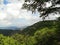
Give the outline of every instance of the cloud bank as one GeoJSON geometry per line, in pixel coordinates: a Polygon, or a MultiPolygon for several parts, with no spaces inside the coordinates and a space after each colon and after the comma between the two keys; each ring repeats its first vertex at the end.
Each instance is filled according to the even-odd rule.
{"type": "MultiPolygon", "coordinates": [[[[29,11],[21,9],[22,5],[24,2],[24,0],[0,0],[0,27],[14,26],[20,27],[23,26],[28,26],[33,24],[41,20],[43,20],[39,17],[39,13],[37,12],[34,14],[33,14],[29,11]]],[[[54,18],[58,16],[55,16],[55,17],[51,15],[50,16],[49,15],[50,19],[56,19],[54,18]]],[[[49,17],[45,18],[48,19],[48,18],[49,17]]]]}
{"type": "Polygon", "coordinates": [[[5,26],[6,27],[6,26],[17,26],[20,27],[20,26],[28,26],[28,25],[31,25],[37,22],[40,20],[38,13],[36,15],[31,13],[30,11],[28,13],[27,10],[24,10],[20,8],[21,8],[24,1],[21,0],[19,1],[18,0],[5,0],[6,1],[7,1],[6,4],[3,3],[4,2],[4,0],[1,0],[0,2],[2,3],[0,4],[1,6],[0,6],[0,26],[4,27],[5,26]],[[37,16],[36,16],[37,15],[37,16]]]}

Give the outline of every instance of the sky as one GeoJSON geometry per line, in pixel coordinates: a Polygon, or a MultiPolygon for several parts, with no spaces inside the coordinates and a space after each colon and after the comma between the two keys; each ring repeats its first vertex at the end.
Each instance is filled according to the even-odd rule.
{"type": "MultiPolygon", "coordinates": [[[[21,9],[22,5],[24,2],[24,0],[0,0],[0,27],[2,27],[15,26],[20,27],[25,26],[29,26],[37,22],[43,20],[38,16],[40,16],[38,12],[37,12],[34,14],[33,15],[31,11],[26,11],[28,10],[21,9]]],[[[59,16],[55,15],[57,16],[51,16],[50,14],[49,19],[52,20],[50,19],[54,19],[59,16]]],[[[48,18],[49,17],[45,18],[48,19],[48,18]]]]}

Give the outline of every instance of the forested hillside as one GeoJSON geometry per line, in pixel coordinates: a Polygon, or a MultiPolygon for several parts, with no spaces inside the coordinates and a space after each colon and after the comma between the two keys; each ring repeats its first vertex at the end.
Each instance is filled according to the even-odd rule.
{"type": "Polygon", "coordinates": [[[58,26],[60,21],[52,20],[48,20],[46,21],[42,21],[38,22],[33,25],[26,28],[21,32],[25,33],[23,34],[34,35],[34,33],[38,30],[40,30],[45,28],[49,28],[49,29],[53,28],[57,28],[57,24],[58,26]]]}
{"type": "MultiPolygon", "coordinates": [[[[8,35],[6,35],[4,36],[5,33],[1,33],[1,30],[0,33],[2,34],[0,35],[0,38],[2,38],[2,39],[0,39],[0,43],[2,45],[4,44],[4,45],[60,45],[60,21],[55,21],[55,20],[54,21],[52,20],[52,21],[40,21],[40,22],[35,23],[35,24],[26,28],[23,30],[21,32],[20,30],[16,31],[13,30],[13,31],[7,31],[7,33],[6,34],[8,34],[8,35]],[[9,40],[10,42],[8,42],[9,40]],[[3,40],[3,43],[2,40],[3,40]],[[10,35],[10,34],[12,34],[10,35]],[[5,43],[6,42],[6,44],[5,43]],[[9,32],[10,32],[10,33],[9,32]],[[13,33],[12,33],[13,32],[13,33]],[[9,34],[8,33],[9,33],[9,34]],[[2,35],[3,34],[3,35],[2,35]],[[5,37],[5,38],[4,38],[5,37]],[[8,38],[9,38],[9,39],[8,38]],[[11,40],[10,40],[11,39],[11,40]],[[5,42],[4,41],[5,41],[5,42]],[[7,42],[6,41],[7,41],[7,42]],[[15,44],[16,43],[16,44],[15,44]]],[[[4,30],[3,30],[4,31],[4,30]]],[[[6,31],[6,30],[5,31],[6,31]]]]}

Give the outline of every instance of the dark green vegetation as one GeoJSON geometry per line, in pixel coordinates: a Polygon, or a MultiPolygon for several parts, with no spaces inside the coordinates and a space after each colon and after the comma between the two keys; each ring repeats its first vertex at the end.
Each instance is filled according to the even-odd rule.
{"type": "Polygon", "coordinates": [[[0,37],[0,45],[60,45],[60,21],[59,20],[57,21],[42,21],[37,23],[33,25],[28,27],[21,31],[20,30],[16,31],[17,30],[13,31],[15,30],[7,30],[9,31],[5,30],[0,30],[0,34],[1,32],[0,37]]]}

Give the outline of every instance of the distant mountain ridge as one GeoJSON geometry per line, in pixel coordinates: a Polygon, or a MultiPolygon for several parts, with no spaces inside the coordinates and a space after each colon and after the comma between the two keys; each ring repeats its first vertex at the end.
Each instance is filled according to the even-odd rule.
{"type": "Polygon", "coordinates": [[[14,26],[10,26],[8,27],[0,27],[0,29],[6,29],[9,30],[7,29],[12,30],[22,30],[28,26],[18,27],[14,26]]]}

